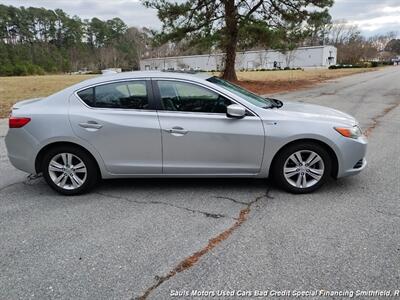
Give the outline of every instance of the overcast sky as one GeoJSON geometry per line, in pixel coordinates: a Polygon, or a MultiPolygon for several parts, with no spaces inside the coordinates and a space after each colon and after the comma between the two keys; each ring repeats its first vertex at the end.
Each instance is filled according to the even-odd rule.
{"type": "MultiPolygon", "coordinates": [[[[160,28],[161,24],[154,10],[148,9],[142,6],[138,0],[0,0],[1,4],[17,6],[26,6],[42,7],[50,9],[60,8],[71,15],[77,15],[83,19],[88,18],[97,17],[101,19],[110,19],[114,17],[119,17],[130,26],[145,27],[156,29],[160,28]]],[[[389,31],[395,31],[400,35],[400,0],[335,0],[335,4],[330,11],[333,19],[345,19],[359,26],[363,34],[367,36],[371,36],[377,33],[385,33],[389,31]]]]}

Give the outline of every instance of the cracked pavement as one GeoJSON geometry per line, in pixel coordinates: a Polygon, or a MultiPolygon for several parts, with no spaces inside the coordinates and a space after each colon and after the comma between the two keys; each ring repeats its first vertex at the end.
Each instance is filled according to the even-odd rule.
{"type": "Polygon", "coordinates": [[[351,76],[324,83],[310,89],[278,95],[278,98],[315,103],[339,109],[354,115],[365,129],[370,127],[368,156],[369,166],[361,175],[330,182],[317,193],[306,195],[291,195],[281,191],[265,180],[239,179],[141,179],[105,181],[90,194],[73,197],[60,196],[48,188],[42,179],[27,179],[26,174],[13,168],[8,161],[4,147],[5,121],[0,120],[0,299],[134,299],[142,296],[150,289],[146,297],[150,299],[164,299],[170,297],[171,290],[209,290],[324,289],[328,290],[359,289],[398,289],[400,280],[400,189],[399,185],[400,169],[400,68],[392,67],[378,71],[351,76]]]}

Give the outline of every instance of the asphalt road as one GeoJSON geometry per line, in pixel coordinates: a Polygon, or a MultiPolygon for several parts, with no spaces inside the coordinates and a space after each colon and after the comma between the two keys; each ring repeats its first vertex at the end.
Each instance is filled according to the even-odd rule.
{"type": "MultiPolygon", "coordinates": [[[[365,171],[357,176],[330,182],[316,193],[307,195],[291,195],[281,191],[265,180],[197,180],[184,179],[162,180],[158,179],[111,181],[105,182],[90,194],[74,197],[63,197],[50,190],[41,179],[28,180],[25,174],[14,169],[6,157],[3,136],[0,143],[0,299],[132,299],[146,294],[151,299],[167,299],[173,291],[197,291],[312,290],[395,290],[400,288],[400,66],[339,79],[322,84],[314,88],[283,95],[279,98],[321,104],[342,110],[357,117],[364,128],[370,128],[368,157],[369,165],[365,171]]],[[[0,136],[5,134],[3,120],[0,124],[0,136]]]]}

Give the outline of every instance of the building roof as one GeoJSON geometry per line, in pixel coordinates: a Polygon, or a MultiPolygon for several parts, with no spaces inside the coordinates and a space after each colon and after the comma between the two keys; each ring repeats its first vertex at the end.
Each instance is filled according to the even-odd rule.
{"type": "MultiPolygon", "coordinates": [[[[219,56],[223,56],[226,54],[222,52],[218,53],[213,53],[205,54],[193,55],[173,56],[158,57],[150,58],[144,58],[140,60],[142,61],[158,60],[171,59],[176,59],[191,58],[202,57],[219,56]]],[[[256,50],[242,51],[238,51],[237,54],[253,53],[272,52],[280,52],[280,50],[278,49],[266,49],[262,50],[256,50]]],[[[294,50],[303,50],[316,49],[328,47],[332,47],[335,48],[334,46],[330,45],[323,45],[319,46],[315,46],[299,47],[294,50]]]]}

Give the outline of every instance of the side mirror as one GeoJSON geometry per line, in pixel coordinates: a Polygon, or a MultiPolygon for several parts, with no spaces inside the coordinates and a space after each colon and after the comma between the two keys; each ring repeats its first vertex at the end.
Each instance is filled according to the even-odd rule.
{"type": "Polygon", "coordinates": [[[232,104],[228,106],[227,107],[227,117],[231,118],[235,118],[239,119],[244,117],[246,113],[246,109],[243,107],[237,104],[232,104]]]}

